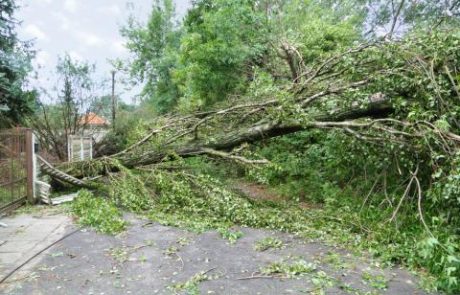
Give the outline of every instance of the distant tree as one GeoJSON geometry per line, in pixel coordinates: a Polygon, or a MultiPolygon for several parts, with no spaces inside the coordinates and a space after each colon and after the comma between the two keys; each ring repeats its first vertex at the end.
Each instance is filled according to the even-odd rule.
{"type": "Polygon", "coordinates": [[[339,7],[353,7],[356,15],[361,15],[365,21],[362,30],[363,34],[368,37],[383,37],[390,38],[396,36],[400,37],[404,34],[413,29],[418,29],[422,28],[431,30],[441,25],[454,26],[459,25],[460,15],[460,1],[456,0],[418,0],[416,1],[410,0],[329,0],[324,4],[339,7]]]}
{"type": "Polygon", "coordinates": [[[177,86],[172,82],[171,73],[177,62],[177,50],[179,49],[181,32],[174,26],[174,6],[172,0],[156,0],[153,5],[152,12],[146,25],[141,24],[134,19],[130,19],[128,23],[121,31],[122,35],[127,39],[127,47],[135,57],[129,62],[129,70],[132,77],[144,83],[142,95],[144,102],[152,104],[155,110],[161,113],[170,110],[176,103],[179,95],[177,86]]]}
{"type": "Polygon", "coordinates": [[[353,7],[351,4],[339,9],[332,9],[318,1],[257,1],[200,0],[194,1],[181,26],[174,26],[171,1],[156,2],[148,24],[143,26],[131,20],[123,32],[128,41],[128,47],[135,57],[129,66],[134,77],[145,83],[144,96],[156,106],[157,111],[162,112],[172,111],[177,107],[183,110],[204,109],[230,99],[238,99],[245,94],[248,84],[259,70],[269,72],[274,79],[283,80],[295,80],[301,63],[315,61],[322,53],[335,51],[360,37],[354,26],[363,22],[364,16],[357,17],[352,14],[353,7]],[[275,64],[280,55],[290,66],[286,68],[286,62],[281,65],[275,64]],[[299,59],[300,55],[306,55],[308,58],[299,59]]]}
{"type": "Polygon", "coordinates": [[[57,80],[54,94],[46,93],[42,94],[47,97],[48,102],[40,101],[40,109],[37,115],[30,121],[40,135],[39,137],[44,148],[50,151],[62,160],[66,159],[67,143],[69,135],[74,135],[81,131],[85,126],[81,124],[81,118],[85,113],[89,112],[96,98],[95,92],[96,84],[92,76],[95,70],[95,66],[85,62],[80,62],[73,60],[67,54],[59,60],[56,68],[57,80]]]}
{"type": "Polygon", "coordinates": [[[7,125],[20,123],[26,116],[32,113],[35,105],[36,91],[24,91],[24,85],[28,74],[31,70],[31,60],[33,53],[30,49],[30,44],[20,41],[17,36],[16,31],[17,22],[13,17],[14,12],[17,8],[14,0],[2,0],[0,3],[0,104],[3,110],[0,110],[0,125],[7,125]]]}
{"type": "MultiPolygon", "coordinates": [[[[98,114],[102,116],[109,121],[112,115],[112,96],[110,95],[102,95],[104,96],[97,97],[92,101],[89,107],[90,111],[98,114]]],[[[119,112],[128,111],[126,112],[134,111],[135,107],[134,105],[131,105],[119,100],[118,101],[118,106],[117,108],[119,112]]]]}

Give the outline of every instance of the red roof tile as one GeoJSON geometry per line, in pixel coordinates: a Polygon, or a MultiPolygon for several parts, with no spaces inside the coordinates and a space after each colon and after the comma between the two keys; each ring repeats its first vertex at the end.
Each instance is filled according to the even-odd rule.
{"type": "Polygon", "coordinates": [[[94,113],[91,112],[85,115],[80,118],[79,125],[99,126],[104,126],[109,125],[109,122],[105,119],[101,117],[94,113]]]}

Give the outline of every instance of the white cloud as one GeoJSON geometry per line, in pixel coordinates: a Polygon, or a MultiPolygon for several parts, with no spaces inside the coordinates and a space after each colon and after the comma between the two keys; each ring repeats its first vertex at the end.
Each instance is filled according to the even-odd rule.
{"type": "Polygon", "coordinates": [[[42,4],[50,4],[54,1],[52,0],[35,0],[37,3],[42,4]]]}
{"type": "Polygon", "coordinates": [[[36,55],[35,60],[35,64],[41,67],[45,66],[49,64],[50,64],[51,60],[51,56],[48,52],[44,51],[39,51],[36,55]]]}
{"type": "Polygon", "coordinates": [[[84,61],[84,60],[83,56],[78,52],[73,50],[71,51],[69,51],[68,54],[71,58],[72,59],[78,61],[84,61]]]}
{"type": "Polygon", "coordinates": [[[33,24],[28,24],[24,29],[24,33],[30,37],[35,38],[39,40],[45,40],[48,38],[47,36],[37,25],[33,24]]]}
{"type": "Polygon", "coordinates": [[[101,7],[100,10],[101,12],[109,14],[114,16],[118,16],[121,15],[122,11],[118,5],[116,4],[114,4],[107,7],[101,7]]]}
{"type": "Polygon", "coordinates": [[[118,54],[126,54],[128,51],[126,47],[125,46],[125,42],[121,40],[118,40],[112,43],[112,47],[113,51],[114,51],[118,54]]]}
{"type": "Polygon", "coordinates": [[[88,32],[79,32],[77,36],[78,38],[84,45],[92,47],[98,47],[104,45],[104,40],[98,36],[92,33],[88,32]]]}
{"type": "MultiPolygon", "coordinates": [[[[23,0],[16,0],[21,6],[16,15],[17,19],[23,21],[18,33],[20,38],[26,40],[36,38],[35,48],[39,50],[33,63],[40,79],[38,86],[51,89],[54,84],[55,67],[58,56],[63,56],[66,51],[74,59],[80,61],[89,60],[97,64],[97,75],[106,76],[112,67],[107,63],[108,59],[129,57],[129,52],[124,46],[126,42],[119,33],[119,25],[125,23],[128,16],[132,14],[141,21],[146,21],[150,13],[152,0],[23,0]],[[135,7],[130,9],[126,4],[128,2],[135,3],[135,7]],[[49,78],[52,82],[46,82],[44,78],[49,78]]],[[[192,0],[174,0],[180,10],[181,4],[192,0]]],[[[134,93],[126,92],[125,99],[131,97],[134,93]]]]}
{"type": "Polygon", "coordinates": [[[64,9],[68,11],[68,12],[75,13],[78,9],[78,4],[76,0],[65,0],[64,5],[64,9]]]}
{"type": "Polygon", "coordinates": [[[64,14],[60,12],[53,12],[54,17],[56,18],[60,26],[59,26],[61,30],[66,31],[70,29],[72,24],[71,20],[64,14]]]}

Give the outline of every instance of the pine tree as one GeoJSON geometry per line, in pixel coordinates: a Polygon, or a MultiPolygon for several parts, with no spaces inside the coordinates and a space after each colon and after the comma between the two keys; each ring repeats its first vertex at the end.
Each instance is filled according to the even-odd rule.
{"type": "Polygon", "coordinates": [[[36,95],[35,91],[23,91],[26,78],[31,69],[31,60],[33,53],[30,49],[30,44],[20,41],[17,36],[16,31],[17,22],[13,16],[14,12],[18,7],[13,0],[2,0],[0,3],[0,106],[3,108],[0,111],[0,126],[20,123],[27,115],[32,113],[36,95]]]}

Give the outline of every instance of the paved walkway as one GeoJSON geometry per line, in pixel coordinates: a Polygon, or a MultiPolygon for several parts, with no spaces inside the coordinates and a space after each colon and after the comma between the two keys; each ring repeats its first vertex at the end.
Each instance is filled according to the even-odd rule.
{"type": "MultiPolygon", "coordinates": [[[[0,226],[0,280],[21,264],[38,252],[59,239],[66,233],[66,228],[72,224],[71,220],[68,216],[61,214],[57,214],[55,210],[43,210],[30,214],[22,214],[0,219],[1,223],[8,227],[0,226]]],[[[27,274],[30,274],[29,270],[40,261],[41,257],[37,257],[18,272],[7,281],[14,281],[19,279],[27,274]]],[[[7,283],[0,287],[0,294],[5,286],[7,283]]]]}

